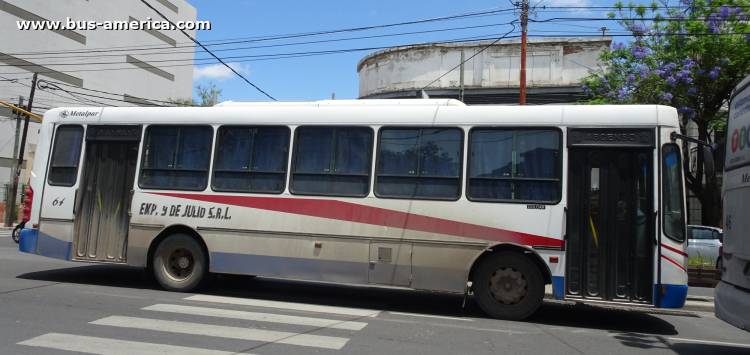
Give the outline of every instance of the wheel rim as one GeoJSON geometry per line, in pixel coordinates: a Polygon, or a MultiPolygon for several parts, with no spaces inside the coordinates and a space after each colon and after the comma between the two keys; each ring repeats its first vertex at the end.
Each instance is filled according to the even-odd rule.
{"type": "Polygon", "coordinates": [[[510,306],[518,304],[524,300],[528,292],[528,284],[526,276],[520,270],[510,267],[500,267],[491,274],[489,280],[489,292],[495,301],[503,305],[510,306]]]}
{"type": "Polygon", "coordinates": [[[195,263],[194,256],[190,250],[182,246],[174,246],[165,255],[164,261],[164,265],[163,265],[167,275],[172,279],[176,281],[185,281],[193,274],[195,263]]]}

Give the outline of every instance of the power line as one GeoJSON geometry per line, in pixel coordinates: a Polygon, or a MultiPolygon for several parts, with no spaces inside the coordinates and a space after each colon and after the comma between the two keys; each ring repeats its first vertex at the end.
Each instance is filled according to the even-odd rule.
{"type": "MultiPolygon", "coordinates": [[[[247,43],[280,40],[328,35],[384,28],[449,20],[466,19],[498,14],[505,12],[512,11],[512,9],[487,11],[488,10],[509,7],[508,6],[479,10],[472,12],[427,19],[396,23],[355,28],[289,34],[254,37],[207,41],[207,42],[226,41],[231,42],[222,42],[205,45],[208,47],[213,46],[222,46],[247,43]]],[[[106,47],[94,49],[80,50],[68,50],[62,51],[6,53],[14,56],[41,55],[73,53],[75,54],[86,53],[112,52],[142,50],[167,49],[184,48],[197,48],[197,45],[170,47],[172,46],[154,45],[149,46],[138,46],[106,47]]],[[[179,42],[185,44],[195,42],[179,42]]]]}
{"type": "MultiPolygon", "coordinates": [[[[273,54],[264,54],[244,56],[236,56],[230,58],[257,58],[259,59],[237,60],[227,62],[229,63],[239,63],[280,59],[294,58],[311,56],[335,54],[362,51],[377,50],[389,48],[395,48],[407,46],[421,45],[425,45],[437,43],[457,43],[484,40],[489,40],[496,39],[498,35],[484,35],[453,40],[424,43],[382,46],[378,47],[371,47],[307,52],[300,52],[273,54]]],[[[47,72],[39,71],[40,74],[56,72],[63,73],[88,72],[96,72],[118,70],[135,70],[141,68],[130,65],[126,67],[116,68],[92,69],[71,70],[49,71],[47,72]]],[[[160,69],[168,69],[176,67],[189,66],[193,66],[192,62],[191,64],[176,64],[162,67],[154,66],[160,69]]],[[[14,73],[0,73],[5,75],[24,74],[28,72],[16,72],[14,73]]],[[[166,60],[169,62],[191,61],[191,60],[166,60]]],[[[192,61],[201,60],[213,60],[210,58],[199,58],[192,61]]],[[[106,64],[129,64],[122,62],[117,63],[103,63],[106,64]]],[[[20,64],[16,67],[22,67],[27,65],[20,64]]],[[[94,65],[94,63],[86,63],[86,65],[94,65]]],[[[0,66],[11,66],[9,65],[0,65],[0,66]]]]}
{"type": "Polygon", "coordinates": [[[460,63],[456,66],[449,70],[445,73],[428,84],[424,86],[421,90],[423,90],[449,73],[459,67],[466,62],[484,51],[488,48],[507,36],[511,33],[516,30],[515,23],[514,25],[515,20],[507,24],[513,26],[513,28],[502,36],[498,38],[494,41],[488,45],[484,47],[476,53],[460,63]]]}
{"type": "MultiPolygon", "coordinates": [[[[314,41],[280,44],[256,46],[220,49],[215,49],[213,52],[242,50],[247,49],[267,48],[314,44],[336,42],[366,39],[380,38],[418,34],[441,32],[460,30],[501,26],[504,24],[488,24],[486,25],[481,25],[442,29],[419,31],[380,35],[353,37],[337,39],[314,41]]],[[[90,58],[113,57],[121,57],[123,54],[106,54],[102,55],[92,55],[88,56],[84,55],[62,56],[45,56],[44,59],[73,58],[90,58]]],[[[154,55],[185,54],[195,53],[193,51],[185,51],[181,52],[169,51],[140,53],[139,56],[154,55]]],[[[56,62],[46,62],[37,64],[41,65],[53,63],[56,62]]]]}
{"type": "MultiPolygon", "coordinates": [[[[69,84],[60,82],[45,80],[40,80],[40,82],[44,82],[58,86],[58,88],[62,90],[59,86],[60,85],[71,87],[75,87],[84,90],[105,94],[116,96],[120,96],[124,94],[113,93],[99,90],[84,88],[80,88],[74,85],[69,84]]],[[[132,98],[147,101],[158,102],[166,104],[171,104],[174,102],[146,98],[138,97],[130,95],[132,98]]],[[[109,99],[112,100],[128,102],[130,101],[115,99],[109,99]]],[[[162,106],[160,105],[152,104],[148,103],[151,105],[156,106],[162,106]]],[[[89,95],[91,94],[77,93],[83,95],[89,95]]],[[[107,99],[109,98],[100,97],[99,98],[107,99]]],[[[99,97],[95,96],[91,95],[93,97],[99,97]]],[[[194,106],[193,104],[189,106],[194,106]]]]}
{"type": "MultiPolygon", "coordinates": [[[[493,36],[489,37],[484,37],[476,36],[467,40],[439,41],[427,43],[422,43],[373,47],[306,52],[300,52],[273,54],[265,54],[245,56],[237,56],[229,58],[253,58],[255,59],[236,60],[225,62],[228,63],[240,63],[305,57],[347,53],[362,51],[387,49],[408,46],[436,44],[437,43],[456,43],[496,39],[498,37],[493,36]]],[[[748,33],[721,34],[707,33],[687,33],[683,34],[675,33],[662,33],[660,34],[638,34],[642,37],[652,37],[659,36],[663,37],[680,36],[743,36],[748,33]]],[[[141,68],[133,66],[128,67],[92,69],[50,71],[38,71],[39,74],[51,73],[55,72],[64,73],[93,72],[99,72],[119,70],[135,70],[141,68]]],[[[175,64],[162,67],[154,66],[160,69],[168,69],[176,67],[191,66],[195,64],[175,64]]],[[[613,34],[606,37],[633,37],[633,34],[613,34]]],[[[582,38],[601,38],[601,35],[581,36],[575,35],[571,37],[582,38]]],[[[26,71],[22,72],[10,72],[0,73],[4,75],[15,75],[29,73],[26,71]]],[[[529,35],[529,37],[545,38],[550,35],[529,35]]],[[[127,64],[123,62],[117,63],[100,63],[104,65],[127,64]]],[[[166,62],[182,62],[191,60],[166,60],[166,62]]],[[[212,60],[212,58],[200,58],[192,61],[203,60],[212,60]]],[[[509,39],[517,38],[519,36],[505,36],[509,39]]],[[[570,33],[559,33],[560,36],[566,36],[570,33]]],[[[90,62],[85,65],[95,65],[90,62]]],[[[22,63],[16,67],[23,67],[22,63]]],[[[73,63],[70,65],[79,65],[73,63]]]]}
{"type": "MultiPolygon", "coordinates": [[[[355,51],[379,49],[393,47],[397,47],[393,45],[389,46],[323,51],[270,54],[225,57],[224,59],[258,58],[269,57],[291,57],[313,55],[319,55],[341,53],[345,51],[355,51]]],[[[11,66],[20,67],[42,65],[76,66],[89,65],[107,65],[126,64],[122,62],[85,62],[83,63],[51,63],[19,64],[15,65],[9,64],[0,64],[0,66],[11,66]]],[[[716,34],[711,32],[703,33],[669,34],[665,33],[657,34],[642,34],[639,36],[683,36],[687,35],[698,36],[721,36],[744,35],[746,33],[722,34],[724,33],[716,34]]],[[[174,63],[184,62],[209,61],[215,60],[215,58],[200,58],[194,59],[169,59],[150,61],[150,63],[163,63],[167,62],[174,63]]],[[[567,36],[571,34],[577,36],[584,32],[573,32],[569,31],[560,33],[562,31],[537,31],[535,32],[556,33],[561,36],[567,36]]],[[[632,36],[632,32],[621,30],[615,34],[609,36],[632,36]]],[[[469,28],[497,26],[498,24],[493,25],[471,26],[469,28]]],[[[433,30],[425,32],[438,32],[447,30],[433,30]]],[[[247,49],[265,47],[267,46],[259,46],[257,47],[247,47],[247,49]]],[[[351,40],[349,39],[338,39],[329,41],[351,40]]],[[[274,45],[266,47],[285,46],[287,45],[274,45]]],[[[317,42],[304,42],[299,44],[315,43],[317,42]]],[[[227,50],[238,50],[238,48],[226,49],[227,50]]],[[[577,25],[563,24],[567,26],[575,26],[577,25]]],[[[454,42],[459,40],[449,40],[447,41],[454,42]]],[[[395,36],[393,35],[382,35],[384,36],[395,36]]],[[[372,37],[382,37],[380,36],[369,36],[372,37]]],[[[316,41],[319,42],[329,42],[327,41],[316,41]]],[[[233,61],[237,63],[243,61],[233,61]]],[[[66,71],[70,73],[76,71],[66,71]]],[[[361,38],[370,38],[368,37],[358,37],[361,38]]],[[[535,22],[543,22],[544,20],[535,22]]]]}
{"type": "MultiPolygon", "coordinates": [[[[228,65],[222,61],[219,57],[214,54],[199,42],[188,34],[185,30],[180,29],[181,32],[187,37],[200,46],[207,52],[226,67],[249,84],[262,93],[276,102],[277,100],[252,83],[233,68],[228,65]]],[[[141,0],[145,5],[153,10],[165,20],[169,22],[172,26],[177,27],[174,23],[149,4],[146,0],[141,0]]]]}
{"type": "MultiPolygon", "coordinates": [[[[273,57],[294,55],[307,54],[319,54],[336,53],[346,51],[353,51],[374,50],[386,48],[415,45],[416,44],[403,44],[401,45],[396,45],[373,47],[342,49],[338,49],[323,51],[299,52],[268,54],[262,54],[224,57],[224,59],[260,58],[265,57],[273,57]]],[[[118,62],[93,62],[71,63],[44,63],[22,64],[0,64],[0,67],[4,66],[23,67],[35,67],[39,65],[68,66],[112,65],[128,64],[119,60],[118,62]]],[[[171,59],[153,60],[148,62],[149,64],[154,63],[174,63],[185,62],[208,61],[212,61],[216,58],[191,58],[189,59],[171,59]]],[[[465,40],[466,38],[455,39],[440,41],[436,42],[457,42],[465,40]]],[[[469,38],[487,37],[492,35],[468,37],[469,38]]],[[[166,68],[164,67],[156,67],[159,68],[166,68]]]]}
{"type": "MultiPolygon", "coordinates": [[[[608,21],[649,21],[672,22],[686,22],[698,20],[706,20],[709,18],[688,19],[684,19],[665,17],[643,18],[638,18],[640,17],[626,19],[616,18],[596,18],[574,17],[558,17],[542,20],[528,20],[536,23],[579,22],[608,21]]],[[[725,19],[721,22],[742,22],[747,20],[733,19],[725,19]]]]}

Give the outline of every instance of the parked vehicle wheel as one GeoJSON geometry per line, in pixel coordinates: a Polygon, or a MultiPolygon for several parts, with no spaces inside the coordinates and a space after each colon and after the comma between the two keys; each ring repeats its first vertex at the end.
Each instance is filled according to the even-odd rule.
{"type": "Polygon", "coordinates": [[[202,247],[194,238],[184,234],[176,234],[166,238],[160,243],[155,252],[152,265],[155,277],[161,286],[167,290],[181,292],[188,292],[201,285],[203,281],[208,279],[207,275],[208,271],[207,263],[207,259],[202,247]]]}
{"type": "Polygon", "coordinates": [[[521,254],[510,252],[502,252],[490,256],[482,262],[475,273],[472,286],[476,300],[481,308],[490,315],[498,319],[515,320],[520,320],[528,317],[534,313],[541,303],[544,295],[544,282],[541,272],[533,262],[521,254]]]}
{"type": "Polygon", "coordinates": [[[723,265],[723,260],[720,256],[717,260],[716,264],[716,268],[720,270],[722,269],[723,265]]]}
{"type": "Polygon", "coordinates": [[[22,230],[24,227],[25,223],[22,222],[15,227],[12,232],[12,238],[14,242],[19,243],[20,241],[20,234],[22,230]]]}

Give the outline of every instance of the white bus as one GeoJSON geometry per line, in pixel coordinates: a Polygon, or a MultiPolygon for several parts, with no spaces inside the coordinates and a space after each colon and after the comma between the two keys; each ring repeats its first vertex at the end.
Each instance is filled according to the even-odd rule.
{"type": "Polygon", "coordinates": [[[723,271],[722,280],[715,289],[715,313],[717,317],[737,327],[750,331],[750,238],[748,234],[750,230],[750,75],[733,90],[729,106],[722,191],[723,209],[723,224],[724,230],[722,264],[723,271]]]}
{"type": "Polygon", "coordinates": [[[683,307],[687,292],[684,189],[681,150],[669,135],[679,131],[677,110],[661,106],[610,106],[468,107],[456,100],[368,100],[273,103],[227,102],[212,108],[66,108],[47,111],[36,151],[20,251],[72,261],[116,263],[149,268],[164,289],[186,292],[204,283],[208,273],[240,274],[363,285],[381,285],[473,295],[481,307],[493,317],[519,320],[533,313],[544,298],[545,286],[551,283],[555,299],[671,308],[683,307]]]}

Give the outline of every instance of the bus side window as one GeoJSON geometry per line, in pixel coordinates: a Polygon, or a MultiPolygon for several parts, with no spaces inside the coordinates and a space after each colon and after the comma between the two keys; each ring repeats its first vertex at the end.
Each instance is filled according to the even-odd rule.
{"type": "Polygon", "coordinates": [[[467,195],[469,199],[481,201],[506,201],[511,200],[549,202],[559,201],[561,165],[560,148],[560,131],[547,129],[507,129],[479,128],[471,131],[469,143],[469,179],[467,195]]]}
{"type": "Polygon", "coordinates": [[[290,191],[295,194],[325,195],[342,196],[365,197],[369,192],[370,171],[373,140],[373,130],[368,127],[300,127],[296,133],[295,152],[290,191]]]}
{"type": "Polygon", "coordinates": [[[285,185],[290,129],[286,127],[263,126],[259,127],[239,126],[225,126],[219,128],[217,138],[217,145],[212,184],[214,190],[221,191],[251,192],[260,193],[283,193],[285,185]]]}
{"type": "Polygon", "coordinates": [[[461,130],[457,128],[401,129],[382,129],[380,136],[379,153],[377,167],[376,192],[379,197],[457,200],[460,196],[462,141],[463,135],[461,130]]]}
{"type": "Polygon", "coordinates": [[[207,186],[211,147],[213,137],[213,129],[209,126],[149,126],[146,133],[139,185],[143,188],[193,190],[204,190],[207,186]]]}
{"type": "Polygon", "coordinates": [[[67,186],[71,186],[75,185],[77,179],[83,135],[83,127],[79,126],[64,126],[59,126],[55,139],[55,143],[51,161],[48,181],[50,185],[67,186]]]}

